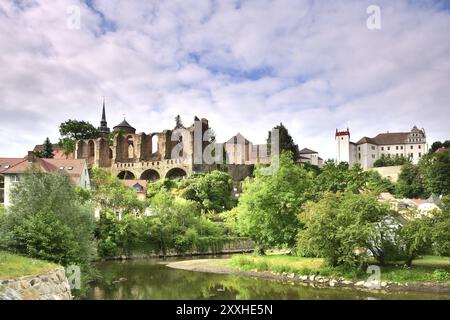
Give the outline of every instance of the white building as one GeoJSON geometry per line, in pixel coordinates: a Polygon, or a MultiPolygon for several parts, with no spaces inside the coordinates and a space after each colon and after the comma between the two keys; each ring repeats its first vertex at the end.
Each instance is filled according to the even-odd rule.
{"type": "Polygon", "coordinates": [[[339,131],[336,129],[335,139],[336,143],[336,159],[337,163],[344,162],[348,162],[350,166],[357,162],[365,169],[373,167],[374,162],[383,156],[390,157],[402,156],[411,159],[415,165],[423,155],[428,152],[428,146],[426,142],[426,136],[424,128],[418,129],[415,125],[410,132],[381,133],[373,138],[364,137],[355,143],[350,141],[350,132],[348,127],[346,131],[339,131]]]}
{"type": "MultiPolygon", "coordinates": [[[[29,158],[25,158],[18,161],[10,161],[14,165],[8,165],[8,167],[1,171],[0,175],[3,188],[0,191],[2,194],[0,197],[6,207],[10,204],[10,195],[12,188],[16,182],[20,181],[22,175],[32,169],[44,172],[53,172],[58,171],[67,174],[74,185],[86,189],[90,189],[90,180],[86,161],[82,159],[36,159],[33,161],[29,161],[29,158]]],[[[7,162],[3,157],[2,162],[5,163],[7,162]]]]}
{"type": "Polygon", "coordinates": [[[323,159],[319,156],[318,152],[312,150],[307,148],[305,148],[299,151],[300,157],[299,162],[304,163],[309,163],[313,165],[317,166],[321,168],[323,167],[323,159]]]}

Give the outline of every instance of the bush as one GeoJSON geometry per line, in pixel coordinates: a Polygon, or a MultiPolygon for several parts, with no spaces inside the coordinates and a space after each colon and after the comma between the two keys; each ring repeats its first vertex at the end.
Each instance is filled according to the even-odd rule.
{"type": "Polygon", "coordinates": [[[94,224],[92,207],[80,204],[77,200],[77,194],[68,176],[57,173],[28,172],[14,187],[11,194],[11,205],[0,226],[0,246],[6,250],[36,258],[50,261],[65,265],[72,264],[87,265],[93,255],[93,236],[94,224]]]}

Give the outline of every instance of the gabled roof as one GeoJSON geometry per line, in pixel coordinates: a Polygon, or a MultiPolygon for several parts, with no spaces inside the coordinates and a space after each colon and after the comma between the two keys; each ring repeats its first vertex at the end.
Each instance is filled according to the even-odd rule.
{"type": "Polygon", "coordinates": [[[129,187],[134,188],[135,188],[136,185],[140,185],[143,189],[143,192],[145,192],[147,184],[147,180],[135,180],[129,179],[131,180],[120,180],[123,184],[129,187]]]}
{"type": "Polygon", "coordinates": [[[317,154],[318,152],[312,150],[307,148],[304,148],[298,152],[301,154],[317,154]]]}
{"type": "Polygon", "coordinates": [[[230,138],[227,142],[227,143],[234,144],[245,142],[243,143],[247,144],[252,143],[249,140],[244,137],[241,133],[237,133],[236,135],[230,138]]]}
{"type": "Polygon", "coordinates": [[[0,158],[0,173],[1,173],[12,167],[25,160],[25,158],[0,158]]]}
{"type": "Polygon", "coordinates": [[[410,134],[410,132],[398,132],[396,133],[383,133],[379,134],[375,137],[374,138],[364,137],[357,142],[358,146],[360,144],[368,143],[378,145],[385,145],[402,144],[406,143],[408,138],[410,134]]]}
{"type": "Polygon", "coordinates": [[[22,159],[22,161],[18,163],[14,166],[2,172],[4,174],[21,174],[33,169],[40,170],[44,172],[54,172],[59,171],[68,174],[72,181],[77,184],[79,181],[84,169],[86,166],[86,161],[83,159],[38,159],[34,162],[29,162],[28,159],[22,159]]]}

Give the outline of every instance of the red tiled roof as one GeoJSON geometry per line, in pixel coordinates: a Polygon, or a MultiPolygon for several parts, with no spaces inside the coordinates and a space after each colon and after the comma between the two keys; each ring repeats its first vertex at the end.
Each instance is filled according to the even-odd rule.
{"type": "Polygon", "coordinates": [[[4,174],[19,174],[24,173],[29,170],[34,169],[40,170],[44,172],[51,172],[60,171],[64,172],[69,175],[69,176],[74,183],[79,183],[80,178],[86,165],[86,161],[83,159],[38,159],[34,162],[30,162],[26,159],[21,159],[23,160],[12,167],[2,172],[4,174]]]}
{"type": "Polygon", "coordinates": [[[26,160],[23,158],[0,158],[0,173],[16,165],[20,162],[26,160]]]}

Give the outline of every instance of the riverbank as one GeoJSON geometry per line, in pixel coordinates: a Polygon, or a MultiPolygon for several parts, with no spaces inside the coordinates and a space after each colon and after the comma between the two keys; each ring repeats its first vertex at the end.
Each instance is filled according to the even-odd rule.
{"type": "Polygon", "coordinates": [[[66,277],[64,268],[52,263],[24,257],[0,251],[0,300],[71,300],[72,298],[70,287],[66,277]]]}
{"type": "Polygon", "coordinates": [[[450,282],[443,282],[435,281],[431,282],[423,281],[394,281],[382,280],[378,284],[360,279],[351,279],[342,277],[300,274],[293,272],[282,272],[250,270],[245,270],[232,266],[232,259],[204,259],[200,260],[193,260],[174,262],[167,264],[167,267],[189,271],[224,274],[230,274],[274,280],[294,284],[298,284],[315,287],[350,288],[366,291],[387,292],[416,292],[439,293],[450,294],[450,282]]]}

